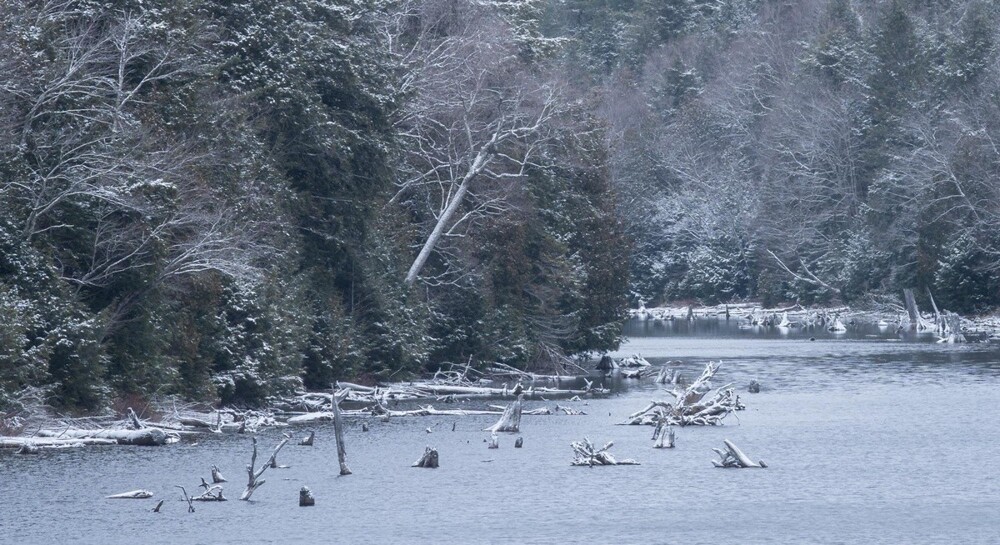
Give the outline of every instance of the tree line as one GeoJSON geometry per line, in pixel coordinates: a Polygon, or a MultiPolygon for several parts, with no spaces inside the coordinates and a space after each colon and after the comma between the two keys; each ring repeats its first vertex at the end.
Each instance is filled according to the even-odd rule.
{"type": "Polygon", "coordinates": [[[905,287],[930,288],[945,307],[961,311],[987,310],[1000,304],[999,76],[996,51],[999,8],[985,0],[298,0],[9,0],[0,13],[0,315],[0,406],[15,407],[18,396],[40,391],[62,408],[95,410],[122,396],[173,396],[250,406],[298,388],[325,388],[337,378],[372,381],[431,372],[443,364],[501,362],[523,368],[559,368],[577,357],[617,347],[626,305],[681,300],[709,303],[748,298],[806,303],[876,303],[905,287]]]}

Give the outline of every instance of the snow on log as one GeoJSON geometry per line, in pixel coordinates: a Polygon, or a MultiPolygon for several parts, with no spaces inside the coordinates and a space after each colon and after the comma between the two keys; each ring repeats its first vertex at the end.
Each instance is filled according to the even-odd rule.
{"type": "Polygon", "coordinates": [[[91,430],[78,429],[58,430],[39,430],[38,436],[43,437],[65,439],[110,439],[121,445],[156,446],[164,445],[174,440],[179,439],[178,435],[171,433],[170,434],[159,428],[147,427],[139,430],[115,429],[91,430]]]}
{"type": "Polygon", "coordinates": [[[617,460],[608,451],[613,446],[614,442],[609,442],[600,449],[597,449],[589,439],[585,437],[583,441],[573,442],[571,445],[576,456],[570,465],[577,466],[633,465],[640,465],[635,460],[629,459],[617,460]]]}
{"type": "Polygon", "coordinates": [[[733,443],[729,440],[725,438],[724,443],[726,447],[726,451],[716,448],[712,448],[719,456],[721,460],[711,460],[714,466],[720,468],[765,468],[768,466],[762,461],[754,462],[733,443]]]}
{"type": "Polygon", "coordinates": [[[427,446],[421,458],[414,462],[411,467],[432,468],[439,468],[439,455],[437,450],[428,446],[427,446]]]}
{"type": "Polygon", "coordinates": [[[665,421],[660,421],[654,431],[653,440],[655,441],[654,448],[674,448],[675,434],[673,426],[669,425],[666,425],[665,421]]]}
{"type": "Polygon", "coordinates": [[[42,448],[66,448],[96,445],[114,445],[118,444],[116,440],[103,438],[73,438],[69,439],[34,437],[0,437],[0,449],[5,448],[16,448],[20,449],[26,447],[30,450],[36,450],[42,448]]]}
{"type": "Polygon", "coordinates": [[[106,499],[147,499],[152,497],[153,493],[147,490],[140,489],[130,491],[106,496],[106,499]]]}
{"type": "Polygon", "coordinates": [[[523,393],[513,402],[506,407],[497,423],[483,431],[490,431],[494,433],[499,432],[518,432],[522,413],[522,407],[523,393]]]}
{"type": "Polygon", "coordinates": [[[676,399],[673,403],[662,401],[652,401],[645,408],[630,415],[623,424],[630,425],[656,425],[662,421],[668,424],[683,426],[692,425],[719,425],[725,417],[733,411],[741,410],[745,407],[740,402],[739,397],[729,385],[716,390],[713,395],[708,395],[711,391],[711,380],[721,366],[721,362],[709,362],[700,377],[682,391],[675,389],[669,392],[676,399]]]}

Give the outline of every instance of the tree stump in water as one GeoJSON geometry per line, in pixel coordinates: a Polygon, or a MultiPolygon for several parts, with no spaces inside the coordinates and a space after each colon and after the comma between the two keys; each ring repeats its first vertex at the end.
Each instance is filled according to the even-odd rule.
{"type": "Polygon", "coordinates": [[[498,437],[494,431],[491,435],[488,446],[489,449],[498,449],[499,447],[498,441],[498,437]]]}
{"type": "Polygon", "coordinates": [[[507,406],[497,423],[483,431],[490,431],[494,433],[498,432],[518,432],[522,413],[522,408],[523,394],[518,394],[518,398],[507,406]]]}
{"type": "Polygon", "coordinates": [[[514,448],[522,448],[523,444],[523,437],[518,437],[515,442],[514,446],[516,447],[514,448]]]}
{"type": "Polygon", "coordinates": [[[299,446],[313,446],[314,444],[315,431],[311,431],[309,435],[301,440],[300,439],[299,446]]]}
{"type": "Polygon", "coordinates": [[[315,506],[315,500],[307,486],[303,486],[299,492],[299,506],[315,506]]]}
{"type": "Polygon", "coordinates": [[[414,462],[411,467],[434,468],[439,468],[439,456],[437,450],[428,446],[427,446],[421,458],[414,462]]]}

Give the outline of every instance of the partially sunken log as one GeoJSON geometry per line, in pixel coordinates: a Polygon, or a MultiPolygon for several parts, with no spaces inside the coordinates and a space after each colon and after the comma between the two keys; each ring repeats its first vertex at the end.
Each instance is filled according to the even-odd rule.
{"type": "Polygon", "coordinates": [[[246,466],[248,474],[248,483],[246,488],[242,494],[240,500],[248,501],[258,487],[264,484],[266,480],[260,479],[262,475],[271,465],[277,454],[290,438],[287,434],[284,437],[275,448],[269,460],[262,465],[259,469],[255,470],[257,455],[257,441],[256,437],[252,437],[252,454],[251,463],[246,466]]]}
{"type": "Polygon", "coordinates": [[[635,460],[629,459],[617,460],[607,451],[613,446],[614,442],[609,442],[600,449],[596,449],[588,438],[584,438],[583,442],[573,442],[571,445],[575,454],[575,458],[570,464],[574,466],[595,466],[618,465],[640,465],[635,460]]]}
{"type": "Polygon", "coordinates": [[[118,429],[96,430],[71,429],[67,430],[40,430],[37,436],[64,439],[110,439],[121,445],[158,446],[167,444],[173,436],[158,428],[149,427],[137,430],[118,429]]]}
{"type": "Polygon", "coordinates": [[[134,490],[117,494],[106,496],[106,499],[147,499],[152,497],[153,493],[147,490],[142,489],[134,490]]]}
{"type": "Polygon", "coordinates": [[[412,467],[431,468],[439,468],[439,455],[437,450],[428,446],[427,446],[421,458],[412,464],[412,467]]]}
{"type": "Polygon", "coordinates": [[[310,431],[309,435],[300,440],[299,445],[302,446],[313,446],[314,444],[315,431],[310,431]]]}
{"type": "Polygon", "coordinates": [[[762,461],[754,462],[737,447],[737,446],[727,439],[724,440],[726,451],[718,448],[712,448],[719,456],[721,460],[711,460],[714,466],[720,468],[765,468],[768,466],[762,461]]]}
{"type": "Polygon", "coordinates": [[[201,495],[190,498],[193,501],[209,502],[216,501],[227,501],[222,492],[224,488],[220,485],[216,485],[207,488],[201,495]]]}
{"type": "Polygon", "coordinates": [[[656,425],[662,422],[672,425],[684,426],[691,425],[720,425],[725,417],[732,412],[745,408],[740,402],[739,397],[729,385],[716,390],[712,395],[708,395],[711,391],[711,380],[721,365],[721,362],[709,362],[701,376],[683,391],[675,389],[669,392],[676,400],[672,403],[661,401],[651,401],[647,407],[629,416],[624,423],[630,425],[656,425]]]}
{"type": "Polygon", "coordinates": [[[499,432],[518,432],[522,413],[522,407],[523,393],[513,402],[507,406],[497,423],[483,431],[490,431],[494,433],[499,432]]]}

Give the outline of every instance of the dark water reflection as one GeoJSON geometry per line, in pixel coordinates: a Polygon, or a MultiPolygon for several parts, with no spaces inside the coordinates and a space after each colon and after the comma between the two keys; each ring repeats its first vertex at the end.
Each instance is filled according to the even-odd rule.
{"type": "MultiPolygon", "coordinates": [[[[214,436],[161,448],[91,448],[21,456],[0,452],[0,543],[14,543],[524,543],[997,543],[1000,524],[1000,480],[990,454],[995,451],[1000,411],[1000,365],[995,347],[984,345],[943,345],[853,330],[841,336],[739,330],[706,321],[684,330],[629,324],[630,341],[621,354],[637,352],[658,364],[672,359],[687,377],[698,373],[708,359],[725,359],[717,380],[743,388],[754,377],[764,385],[761,394],[740,394],[749,408],[719,428],[678,429],[676,450],[652,450],[649,429],[614,425],[650,400],[668,398],[652,381],[600,378],[617,389],[612,398],[572,403],[587,416],[523,417],[524,449],[513,449],[513,436],[502,436],[499,450],[486,450],[483,430],[494,417],[433,417],[370,421],[371,431],[362,433],[360,421],[350,421],[346,436],[352,476],[338,477],[332,427],[318,425],[316,447],[287,446],[278,459],[292,468],[268,471],[253,501],[200,505],[189,515],[173,486],[185,483],[191,490],[214,463],[228,476],[227,496],[239,497],[249,456],[247,436],[214,436]],[[570,467],[570,442],[588,436],[596,442],[615,440],[614,453],[641,461],[641,466],[590,469],[570,467]],[[772,466],[766,470],[717,470],[709,462],[725,437],[772,466]],[[103,495],[143,487],[169,499],[161,514],[150,513],[155,501],[104,500],[103,495]],[[440,449],[442,466],[435,471],[408,467],[429,443],[440,449]],[[306,483],[317,496],[316,508],[297,508],[297,490],[306,483]]],[[[260,435],[261,447],[269,452],[283,430],[270,429],[260,435]]],[[[290,430],[298,438],[307,429],[290,430]]],[[[530,402],[529,407],[556,403],[530,402]]]]}

